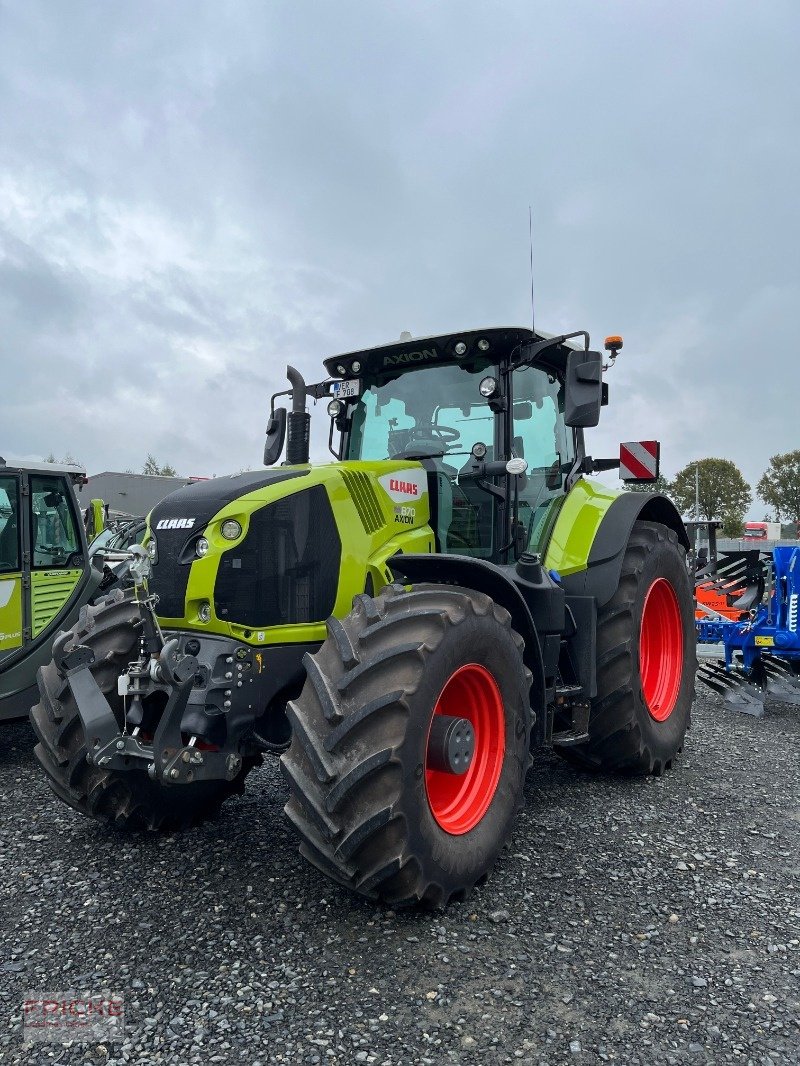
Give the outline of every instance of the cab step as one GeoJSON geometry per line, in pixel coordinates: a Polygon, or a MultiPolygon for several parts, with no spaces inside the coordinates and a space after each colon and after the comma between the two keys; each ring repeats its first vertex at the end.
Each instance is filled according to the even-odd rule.
{"type": "Polygon", "coordinates": [[[588,742],[589,738],[588,729],[590,714],[590,701],[576,699],[582,691],[581,685],[563,685],[556,688],[556,703],[561,706],[568,705],[572,715],[572,725],[570,729],[561,731],[553,734],[551,739],[554,747],[570,747],[588,742]]]}

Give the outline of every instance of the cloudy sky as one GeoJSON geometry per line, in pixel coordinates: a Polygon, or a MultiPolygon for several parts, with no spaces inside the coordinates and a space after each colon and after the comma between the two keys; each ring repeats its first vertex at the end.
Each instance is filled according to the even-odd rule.
{"type": "Polygon", "coordinates": [[[537,324],[552,331],[587,328],[598,342],[610,331],[625,334],[625,348],[611,376],[612,405],[589,441],[594,455],[614,454],[618,440],[660,437],[666,473],[701,455],[733,458],[753,485],[772,454],[799,447],[797,320],[800,304],[798,0],[584,0],[497,2],[164,0],[0,0],[0,455],[72,454],[90,470],[140,468],[148,450],[184,474],[221,473],[259,464],[269,394],[282,386],[287,360],[316,379],[323,356],[396,339],[403,329],[422,335],[468,327],[529,322],[528,203],[534,208],[537,324]]]}

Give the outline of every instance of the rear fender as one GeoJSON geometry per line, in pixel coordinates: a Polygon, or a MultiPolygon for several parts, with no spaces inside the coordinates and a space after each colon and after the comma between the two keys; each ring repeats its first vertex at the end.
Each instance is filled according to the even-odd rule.
{"type": "MultiPolygon", "coordinates": [[[[623,492],[611,500],[600,521],[590,545],[584,567],[561,577],[565,590],[571,595],[593,596],[600,608],[610,601],[619,584],[624,554],[634,525],[638,521],[658,522],[675,532],[681,545],[688,551],[690,544],[682,519],[674,504],[664,495],[633,492],[623,492]]],[[[548,552],[547,565],[553,566],[548,552]]]]}

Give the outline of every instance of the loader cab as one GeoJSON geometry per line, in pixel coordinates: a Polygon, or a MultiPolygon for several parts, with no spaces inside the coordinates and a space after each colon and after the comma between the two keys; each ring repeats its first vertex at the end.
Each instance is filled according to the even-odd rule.
{"type": "Polygon", "coordinates": [[[525,363],[525,353],[536,339],[529,329],[509,328],[469,332],[402,342],[325,361],[328,372],[342,380],[333,387],[334,398],[341,398],[341,410],[335,420],[342,433],[339,457],[346,460],[406,459],[419,462],[427,469],[433,522],[439,551],[506,563],[526,550],[537,552],[545,541],[565,495],[565,483],[582,448],[582,433],[565,424],[566,345],[556,345],[541,359],[525,363]],[[525,472],[515,476],[496,468],[512,459],[525,460],[525,472]]]}
{"type": "Polygon", "coordinates": [[[86,537],[74,486],[85,481],[85,473],[80,468],[57,464],[10,463],[0,459],[0,719],[17,716],[23,691],[34,683],[36,665],[32,656],[41,649],[47,650],[53,635],[65,623],[89,578],[86,537]]]}

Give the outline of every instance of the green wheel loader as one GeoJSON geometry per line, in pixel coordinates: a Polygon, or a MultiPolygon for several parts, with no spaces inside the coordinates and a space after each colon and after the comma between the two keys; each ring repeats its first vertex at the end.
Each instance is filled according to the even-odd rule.
{"type": "MultiPolygon", "coordinates": [[[[325,874],[369,898],[442,907],[484,881],[513,828],[532,751],[545,744],[582,769],[660,775],[680,752],[689,722],[696,665],[692,589],[686,565],[687,536],[675,507],[664,496],[612,491],[585,476],[620,464],[587,456],[583,429],[596,425],[607,397],[602,353],[590,350],[588,334],[546,336],[521,328],[490,328],[395,343],[326,360],[327,379],[311,386],[289,367],[290,389],[272,398],[263,469],[179,489],[152,510],[144,548],[131,565],[137,587],[83,610],[77,626],[55,639],[53,661],[39,674],[40,702],[32,711],[38,758],[58,796],[81,812],[116,827],[181,828],[213,814],[265,755],[279,755],[289,792],[286,813],[299,836],[301,853],[325,874]],[[309,399],[326,401],[332,462],[309,464],[309,399]]],[[[645,477],[656,477],[644,444],[627,446],[645,477]]],[[[610,337],[607,346],[612,362],[622,341],[610,337]]]]}
{"type": "Polygon", "coordinates": [[[73,465],[29,462],[13,463],[0,458],[0,722],[26,716],[36,699],[36,669],[50,661],[53,638],[61,628],[75,624],[80,608],[96,594],[102,577],[90,568],[84,524],[74,487],[86,483],[85,470],[73,465]]]}

